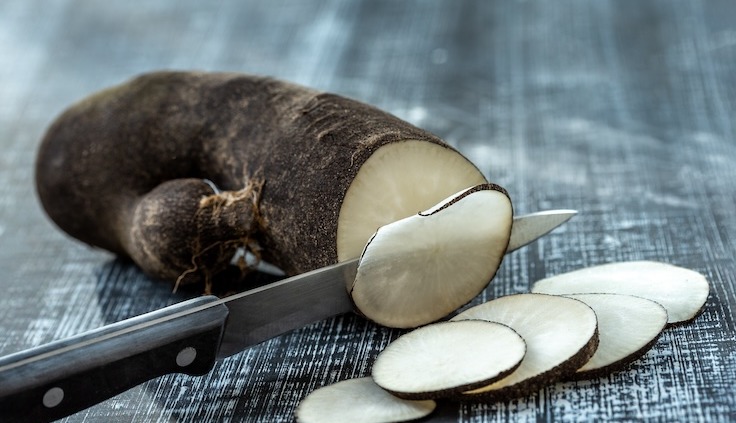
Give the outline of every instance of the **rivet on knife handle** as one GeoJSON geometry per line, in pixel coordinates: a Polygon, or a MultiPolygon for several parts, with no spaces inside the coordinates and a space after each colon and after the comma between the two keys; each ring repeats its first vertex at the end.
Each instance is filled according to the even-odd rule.
{"type": "Polygon", "coordinates": [[[0,418],[3,422],[52,421],[79,411],[125,391],[148,380],[170,373],[201,375],[207,373],[214,364],[228,312],[227,307],[217,303],[219,298],[208,296],[188,301],[76,336],[11,355],[0,359],[0,418]]]}

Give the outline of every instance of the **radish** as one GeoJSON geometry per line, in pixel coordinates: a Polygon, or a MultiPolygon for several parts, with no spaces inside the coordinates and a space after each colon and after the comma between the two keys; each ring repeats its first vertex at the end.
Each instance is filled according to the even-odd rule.
{"type": "Polygon", "coordinates": [[[582,301],[593,309],[598,319],[599,343],[595,353],[588,362],[575,372],[574,378],[585,378],[604,375],[621,368],[645,354],[656,341],[667,324],[667,313],[664,307],[653,301],[628,295],[612,294],[574,294],[565,296],[582,301]]]}
{"type": "MultiPolygon", "coordinates": [[[[236,252],[244,250],[292,275],[359,257],[367,241],[379,227],[427,209],[452,194],[487,181],[483,174],[465,157],[437,137],[376,108],[343,97],[268,78],[230,73],[158,72],[145,75],[94,94],[69,107],[48,129],[37,156],[36,183],[39,197],[48,215],[60,228],[84,242],[133,259],[148,275],[180,284],[203,283],[208,292],[215,277],[229,266],[236,252]]],[[[239,262],[245,272],[254,267],[250,263],[239,262]]]]}
{"type": "Polygon", "coordinates": [[[540,280],[533,285],[532,292],[552,294],[605,293],[627,294],[649,299],[662,305],[667,311],[669,325],[693,320],[702,310],[709,294],[709,284],[704,276],[695,271],[664,263],[649,261],[631,261],[606,264],[581,269],[540,280]]]}
{"type": "Polygon", "coordinates": [[[432,413],[437,405],[433,400],[413,401],[401,399],[390,394],[376,385],[370,377],[365,377],[343,381],[315,390],[303,399],[296,411],[296,418],[299,423],[370,423],[399,422],[413,420],[424,417],[432,413]]]}
{"type": "Polygon", "coordinates": [[[593,310],[583,302],[576,299],[550,295],[532,293],[511,295],[498,298],[471,308],[455,316],[452,320],[481,319],[504,324],[515,330],[526,342],[527,352],[520,366],[508,376],[487,386],[465,392],[461,395],[464,400],[477,399],[506,399],[529,394],[545,386],[567,377],[572,374],[592,357],[598,344],[597,318],[593,310]]]}
{"type": "Polygon", "coordinates": [[[360,259],[356,279],[348,287],[352,300],[359,311],[371,320],[386,326],[404,328],[420,326],[444,317],[470,301],[486,287],[496,273],[506,252],[512,225],[512,207],[506,191],[494,184],[478,185],[454,195],[428,210],[380,228],[368,243],[360,259]]]}
{"type": "Polygon", "coordinates": [[[401,398],[412,399],[430,399],[446,397],[467,390],[484,386],[504,377],[516,369],[521,362],[526,352],[525,342],[517,333],[505,325],[479,320],[468,320],[438,323],[422,327],[402,336],[393,342],[378,355],[372,370],[372,376],[377,385],[401,398]]]}

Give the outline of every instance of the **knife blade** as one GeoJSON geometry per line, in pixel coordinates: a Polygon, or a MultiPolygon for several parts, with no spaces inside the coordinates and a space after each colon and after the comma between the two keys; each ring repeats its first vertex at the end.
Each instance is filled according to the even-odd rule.
{"type": "MultiPolygon", "coordinates": [[[[0,358],[0,422],[52,421],[74,413],[110,398],[148,380],[171,373],[202,375],[210,371],[215,361],[287,332],[327,318],[353,311],[353,305],[345,288],[347,281],[354,279],[358,265],[358,258],[299,275],[222,299],[212,296],[203,296],[65,339],[0,358]]],[[[534,241],[570,219],[577,212],[570,210],[555,210],[515,217],[507,253],[534,241]]]]}
{"type": "MultiPolygon", "coordinates": [[[[239,352],[246,348],[285,332],[331,317],[353,311],[353,305],[345,289],[347,282],[354,280],[358,266],[358,258],[319,269],[254,290],[241,293],[227,299],[230,316],[227,329],[223,337],[218,356],[225,357],[239,352]]],[[[577,212],[573,210],[550,210],[514,217],[507,254],[540,238],[572,218],[577,212]]]]}

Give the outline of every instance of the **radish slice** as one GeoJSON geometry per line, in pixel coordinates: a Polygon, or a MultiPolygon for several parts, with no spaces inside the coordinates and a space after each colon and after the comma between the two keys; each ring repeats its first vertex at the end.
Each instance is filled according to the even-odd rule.
{"type": "Polygon", "coordinates": [[[497,185],[485,184],[468,189],[452,196],[429,210],[379,228],[366,246],[360,259],[356,277],[347,288],[356,307],[366,317],[381,325],[400,328],[413,328],[441,319],[467,303],[484,289],[494,276],[505,254],[512,227],[512,207],[507,192],[497,185]]]}
{"type": "Polygon", "coordinates": [[[452,320],[479,319],[497,322],[507,325],[519,333],[526,342],[527,352],[520,366],[508,376],[490,385],[463,393],[463,398],[504,399],[526,395],[572,374],[590,359],[594,352],[598,343],[596,315],[591,308],[579,300],[558,296],[539,294],[517,294],[498,298],[467,310],[455,316],[452,320]]]}
{"type": "Polygon", "coordinates": [[[709,287],[707,280],[698,272],[664,263],[648,261],[633,261],[608,264],[590,267],[558,275],[538,281],[533,285],[532,292],[563,295],[582,293],[615,293],[632,295],[652,300],[664,306],[667,311],[669,324],[684,322],[694,319],[701,311],[708,297],[709,287]]]}
{"type": "Polygon", "coordinates": [[[487,385],[506,376],[519,366],[526,352],[525,342],[514,330],[502,324],[479,320],[467,320],[432,324],[415,330],[398,338],[379,354],[374,364],[372,374],[374,381],[384,389],[401,398],[412,399],[430,399],[444,397],[487,385]]]}
{"type": "Polygon", "coordinates": [[[664,307],[653,301],[634,296],[617,294],[576,294],[565,296],[582,301],[593,309],[598,319],[599,345],[594,355],[584,366],[579,369],[573,377],[577,379],[602,375],[621,368],[645,354],[655,342],[667,324],[667,313],[664,307]]]}
{"type": "Polygon", "coordinates": [[[426,416],[432,413],[437,405],[433,400],[415,401],[406,400],[395,397],[376,385],[370,377],[365,377],[343,381],[315,390],[303,399],[296,411],[297,421],[301,423],[361,423],[400,422],[418,419],[426,416]]]}

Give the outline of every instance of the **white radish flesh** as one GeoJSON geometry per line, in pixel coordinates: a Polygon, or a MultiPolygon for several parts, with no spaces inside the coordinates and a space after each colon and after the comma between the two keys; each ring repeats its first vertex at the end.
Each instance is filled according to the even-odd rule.
{"type": "Polygon", "coordinates": [[[455,316],[452,320],[479,319],[502,323],[509,326],[522,336],[527,346],[527,352],[520,366],[508,376],[490,385],[463,393],[463,398],[505,399],[526,395],[572,374],[593,356],[598,341],[596,316],[592,309],[582,302],[571,298],[540,294],[517,294],[498,298],[471,308],[455,316]]]}
{"type": "Polygon", "coordinates": [[[632,295],[652,300],[664,306],[668,314],[668,322],[671,324],[689,321],[696,317],[702,309],[708,297],[709,285],[704,276],[695,271],[664,263],[649,261],[630,261],[594,266],[550,277],[536,282],[532,288],[532,292],[562,295],[582,293],[612,293],[632,295]]]}
{"type": "Polygon", "coordinates": [[[433,400],[413,401],[401,399],[394,396],[377,386],[370,377],[365,377],[343,381],[315,390],[303,399],[296,411],[296,418],[299,423],[367,423],[400,422],[418,419],[426,416],[432,413],[437,405],[433,400]]]}
{"type": "Polygon", "coordinates": [[[653,301],[634,296],[617,294],[576,294],[567,296],[584,302],[594,310],[598,319],[599,345],[593,357],[582,367],[576,373],[575,378],[591,377],[606,374],[612,371],[619,369],[643,355],[656,341],[660,334],[667,324],[667,313],[664,307],[653,301]]]}
{"type": "Polygon", "coordinates": [[[454,195],[427,211],[381,227],[367,244],[360,260],[356,278],[348,290],[358,310],[369,319],[389,327],[410,328],[430,323],[446,316],[472,299],[488,285],[499,267],[508,245],[512,223],[512,205],[503,188],[490,184],[475,187],[454,195]]]}
{"type": "Polygon", "coordinates": [[[487,182],[481,172],[463,156],[453,150],[430,142],[408,140],[384,145],[374,152],[363,164],[347,190],[340,209],[336,242],[339,262],[359,257],[365,245],[377,228],[409,216],[431,207],[448,196],[471,186],[482,184],[487,182]]]}
{"type": "Polygon", "coordinates": [[[465,320],[467,321],[443,322],[422,327],[400,337],[379,354],[373,366],[372,375],[377,384],[398,397],[410,399],[431,399],[449,396],[466,390],[484,386],[509,374],[521,363],[526,351],[525,342],[515,331],[504,325],[480,320],[465,320]]]}

